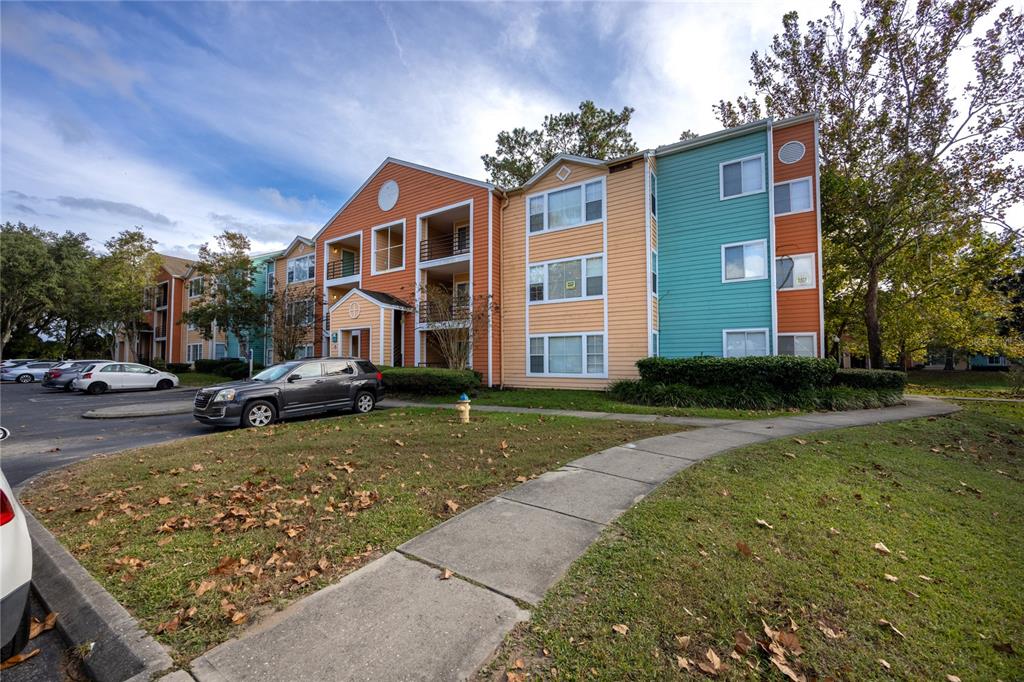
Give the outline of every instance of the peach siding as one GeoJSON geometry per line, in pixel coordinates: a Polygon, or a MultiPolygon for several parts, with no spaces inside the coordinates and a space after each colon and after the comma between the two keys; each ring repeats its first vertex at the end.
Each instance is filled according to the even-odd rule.
{"type": "Polygon", "coordinates": [[[659,300],[657,296],[651,296],[652,318],[652,326],[654,330],[660,330],[659,317],[659,300]]]}
{"type": "MultiPolygon", "coordinates": [[[[416,302],[417,215],[472,199],[472,247],[471,294],[475,300],[485,300],[487,295],[488,271],[488,201],[494,200],[489,189],[395,163],[387,163],[325,228],[316,240],[318,280],[322,286],[324,275],[322,266],[326,241],[355,232],[362,232],[361,275],[360,288],[387,293],[411,305],[416,302]],[[405,219],[403,269],[377,275],[371,274],[372,228],[398,222],[405,219]],[[390,179],[399,184],[399,198],[395,207],[385,213],[379,209],[377,198],[380,186],[390,179]]],[[[473,333],[472,367],[487,376],[487,326],[481,323],[473,333]]],[[[409,314],[404,317],[403,353],[406,365],[412,365],[415,357],[415,315],[409,314]]],[[[496,268],[492,273],[497,300],[499,273],[496,268]]],[[[492,361],[500,364],[500,351],[492,349],[492,361]]],[[[495,208],[493,233],[497,233],[498,212],[495,208]]],[[[379,338],[370,343],[377,346],[373,357],[379,355],[379,338]]],[[[498,250],[495,246],[493,253],[497,260],[498,250]]]]}
{"type": "MultiPolygon", "coordinates": [[[[299,241],[292,250],[287,252],[275,261],[275,288],[286,287],[291,288],[306,287],[314,291],[317,279],[288,284],[287,279],[287,265],[289,260],[316,252],[314,247],[299,241]]],[[[314,328],[301,340],[300,345],[313,344],[315,356],[329,354],[323,347],[322,335],[316,330],[320,328],[319,320],[321,316],[320,311],[314,309],[314,328]]]]}
{"type": "MultiPolygon", "coordinates": [[[[605,169],[565,162],[574,172],[562,183],[555,174],[563,164],[556,165],[549,174],[528,191],[512,194],[502,214],[504,244],[501,254],[502,278],[502,334],[503,362],[502,383],[509,386],[599,389],[619,378],[636,376],[635,361],[647,354],[647,259],[644,233],[646,204],[643,160],[636,160],[629,169],[608,175],[605,169]],[[594,332],[604,328],[604,300],[567,302],[529,306],[529,332],[527,328],[526,280],[526,195],[573,184],[602,175],[606,177],[607,255],[607,281],[605,286],[608,314],[608,328],[605,333],[607,378],[526,376],[527,334],[594,332]]],[[[600,224],[530,236],[530,263],[603,251],[604,234],[600,224]]]]}
{"type": "MultiPolygon", "coordinates": [[[[776,235],[776,256],[782,256],[813,253],[818,267],[817,198],[813,190],[815,179],[815,161],[814,122],[806,122],[773,131],[773,169],[776,183],[808,177],[812,183],[812,210],[794,214],[775,217],[776,235]],[[778,152],[782,145],[793,140],[802,141],[806,150],[804,157],[795,164],[783,164],[778,159],[778,152]]],[[[820,301],[818,288],[822,283],[816,280],[816,288],[777,292],[778,331],[782,333],[803,332],[815,332],[818,336],[818,351],[820,355],[823,331],[820,327],[820,301]]]]}
{"type": "MultiPolygon", "coordinates": [[[[380,307],[360,296],[354,295],[348,302],[329,312],[330,330],[351,330],[362,329],[361,351],[367,350],[371,362],[384,364],[380,358],[380,307]],[[359,315],[355,318],[350,317],[350,304],[352,300],[358,301],[360,310],[359,315]],[[369,330],[369,340],[366,339],[367,334],[366,330],[369,330]]],[[[387,323],[387,314],[384,319],[387,323]]]]}

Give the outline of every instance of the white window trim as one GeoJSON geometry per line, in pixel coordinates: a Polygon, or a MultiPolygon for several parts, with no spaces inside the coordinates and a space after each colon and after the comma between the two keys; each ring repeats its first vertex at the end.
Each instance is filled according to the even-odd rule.
{"type": "Polygon", "coordinates": [[[604,223],[607,217],[607,187],[604,176],[599,176],[548,190],[531,194],[525,197],[525,228],[528,236],[533,236],[604,223]],[[548,194],[572,189],[577,187],[581,188],[581,212],[582,222],[576,224],[552,228],[548,226],[548,194]],[[601,186],[602,214],[599,219],[586,220],[586,192],[584,185],[600,182],[601,186]],[[530,232],[530,205],[532,198],[543,197],[543,211],[544,225],[542,230],[530,232]]]}
{"type": "Polygon", "coordinates": [[[817,333],[813,332],[789,332],[785,333],[778,333],[776,336],[776,355],[784,357],[818,357],[817,333]],[[812,338],[812,347],[813,355],[809,356],[782,356],[782,354],[778,352],[778,339],[785,337],[799,337],[801,336],[808,336],[812,338]]]}
{"type": "Polygon", "coordinates": [[[286,264],[285,275],[285,284],[288,285],[311,281],[315,280],[315,268],[316,262],[315,253],[310,253],[295,257],[288,259],[286,264]],[[314,276],[301,279],[294,279],[288,282],[288,273],[291,271],[293,262],[304,258],[311,258],[314,265],[314,276]]]}
{"type": "Polygon", "coordinates": [[[586,379],[608,379],[608,361],[609,351],[608,336],[602,329],[593,331],[572,331],[537,334],[531,333],[527,335],[526,350],[526,376],[539,377],[569,378],[586,379]],[[547,368],[550,355],[549,350],[549,341],[550,337],[580,337],[582,346],[582,361],[583,373],[550,373],[546,371],[540,373],[531,371],[530,361],[531,357],[530,348],[531,339],[544,338],[544,359],[545,371],[547,368]],[[587,373],[587,336],[601,336],[603,353],[603,373],[587,373]]]}
{"type": "Polygon", "coordinates": [[[202,349],[204,344],[200,342],[195,343],[189,343],[187,346],[187,361],[191,363],[198,359],[202,359],[202,349]],[[199,351],[198,353],[199,357],[196,357],[196,353],[194,351],[197,347],[199,351]]]}
{"type": "Polygon", "coordinates": [[[650,215],[656,219],[657,217],[657,204],[656,200],[657,190],[657,175],[653,172],[649,172],[650,178],[649,199],[652,199],[650,215]]]}
{"type": "Polygon", "coordinates": [[[813,289],[817,287],[817,271],[816,254],[812,252],[797,254],[789,254],[775,257],[776,269],[778,269],[778,261],[784,258],[790,258],[794,259],[802,257],[810,257],[812,261],[812,266],[811,271],[812,279],[811,284],[803,286],[795,286],[780,288],[776,286],[776,290],[780,292],[813,289]]]}
{"type": "Polygon", "coordinates": [[[406,225],[406,221],[404,218],[397,221],[392,221],[375,226],[370,229],[370,242],[371,251],[370,255],[371,275],[379,275],[402,271],[406,268],[408,247],[406,225]],[[376,247],[376,237],[378,231],[387,228],[398,226],[400,224],[402,232],[402,266],[383,270],[377,270],[376,247]]]}
{"type": "Polygon", "coordinates": [[[769,328],[736,328],[732,329],[722,329],[722,358],[733,357],[766,357],[772,355],[772,348],[770,347],[769,328]],[[728,356],[727,335],[730,333],[762,333],[765,337],[766,356],[728,356]]]}
{"type": "Polygon", "coordinates": [[[773,189],[780,186],[793,184],[799,182],[808,182],[809,187],[810,207],[806,209],[781,213],[775,213],[774,216],[778,217],[803,213],[815,212],[815,199],[813,189],[813,178],[809,176],[798,178],[782,182],[778,182],[773,185],[773,189]]]}
{"type": "Polygon", "coordinates": [[[195,299],[201,297],[203,292],[201,291],[197,294],[192,294],[192,282],[197,281],[202,281],[204,277],[195,277],[188,280],[189,284],[188,289],[188,296],[189,300],[195,299]]]}
{"type": "MultiPolygon", "coordinates": [[[[764,175],[765,171],[764,154],[761,153],[737,159],[733,159],[720,163],[719,168],[719,176],[720,200],[723,201],[766,192],[767,184],[764,175]],[[762,186],[760,190],[739,193],[728,197],[724,195],[724,166],[746,161],[758,158],[760,162],[761,184],[762,186]]],[[[741,179],[742,177],[742,166],[741,168],[741,179]]]]}
{"type": "Polygon", "coordinates": [[[771,270],[770,264],[771,258],[769,253],[766,239],[759,239],[741,242],[722,244],[720,249],[721,265],[721,279],[722,283],[727,284],[756,281],[767,279],[771,270]],[[736,279],[726,279],[726,260],[725,253],[727,248],[741,246],[743,247],[755,244],[760,244],[764,246],[765,258],[765,275],[756,277],[747,277],[736,279]]]}
{"type": "Polygon", "coordinates": [[[661,282],[660,273],[660,259],[658,254],[658,250],[655,248],[650,250],[650,261],[651,267],[647,277],[651,278],[650,284],[653,298],[658,299],[661,282]],[[657,287],[654,286],[654,279],[657,279],[657,287]]]}
{"type": "Polygon", "coordinates": [[[527,302],[529,306],[537,305],[560,304],[603,299],[607,290],[607,258],[605,254],[599,252],[580,256],[576,256],[529,263],[526,270],[526,286],[527,302]],[[572,298],[548,299],[549,292],[548,275],[548,265],[579,260],[581,264],[581,277],[584,295],[572,298]],[[586,260],[590,258],[598,258],[602,258],[602,295],[586,295],[586,260]],[[530,271],[532,267],[544,266],[544,299],[536,301],[530,299],[530,271]]]}

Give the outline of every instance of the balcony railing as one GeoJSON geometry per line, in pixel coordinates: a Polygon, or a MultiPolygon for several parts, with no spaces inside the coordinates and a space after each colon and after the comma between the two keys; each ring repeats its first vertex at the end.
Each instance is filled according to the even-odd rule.
{"type": "Polygon", "coordinates": [[[420,243],[420,261],[426,261],[440,259],[460,255],[468,254],[470,250],[470,243],[468,231],[459,232],[423,240],[420,243]]]}
{"type": "Polygon", "coordinates": [[[471,311],[469,302],[456,300],[446,305],[435,302],[425,301],[419,303],[419,319],[421,323],[455,323],[462,324],[470,322],[471,311]]]}
{"type": "Polygon", "coordinates": [[[334,279],[358,275],[360,271],[359,259],[348,262],[340,260],[328,261],[326,273],[327,279],[334,279]]]}

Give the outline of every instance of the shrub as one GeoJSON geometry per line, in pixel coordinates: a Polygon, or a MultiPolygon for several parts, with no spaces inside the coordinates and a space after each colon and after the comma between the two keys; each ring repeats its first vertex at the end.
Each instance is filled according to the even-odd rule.
{"type": "Polygon", "coordinates": [[[788,391],[829,386],[838,368],[833,359],[806,358],[785,356],[766,357],[723,358],[717,357],[670,358],[655,357],[642,359],[636,363],[642,379],[650,382],[676,385],[680,384],[695,387],[769,388],[788,391]]]}
{"type": "Polygon", "coordinates": [[[425,395],[438,394],[456,394],[476,391],[481,385],[480,377],[471,370],[460,370],[433,368],[382,367],[381,371],[383,375],[385,387],[391,392],[425,395]]]}
{"type": "Polygon", "coordinates": [[[198,372],[220,374],[219,370],[228,364],[236,361],[228,359],[196,359],[194,363],[195,370],[198,372]]]}
{"type": "Polygon", "coordinates": [[[888,370],[842,369],[837,372],[833,381],[833,385],[878,390],[903,392],[908,376],[904,372],[888,370]]]}
{"type": "Polygon", "coordinates": [[[166,370],[166,362],[161,358],[157,358],[152,360],[150,366],[158,370],[166,370]]]}
{"type": "Polygon", "coordinates": [[[191,370],[191,363],[167,363],[167,370],[173,373],[180,373],[187,372],[191,370]]]}
{"type": "MultiPolygon", "coordinates": [[[[194,361],[195,371],[214,374],[233,379],[238,379],[247,378],[249,374],[248,360],[233,359],[199,359],[194,361]]],[[[254,373],[263,369],[263,365],[259,363],[254,363],[253,368],[254,373]]]]}

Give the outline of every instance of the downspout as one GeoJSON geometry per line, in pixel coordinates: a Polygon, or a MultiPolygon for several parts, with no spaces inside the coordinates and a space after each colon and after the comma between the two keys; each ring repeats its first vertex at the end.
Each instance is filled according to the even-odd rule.
{"type": "Polygon", "coordinates": [[[773,119],[769,118],[767,122],[767,151],[768,205],[770,225],[768,262],[769,282],[771,297],[771,320],[772,330],[770,336],[771,347],[768,354],[774,356],[778,354],[778,317],[777,302],[775,240],[776,242],[776,224],[774,210],[774,161],[775,157],[773,135],[773,119]]]}

